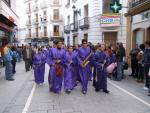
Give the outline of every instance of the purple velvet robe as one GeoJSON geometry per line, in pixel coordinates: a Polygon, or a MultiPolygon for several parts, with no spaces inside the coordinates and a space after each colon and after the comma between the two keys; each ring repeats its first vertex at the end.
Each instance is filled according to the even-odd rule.
{"type": "Polygon", "coordinates": [[[89,64],[85,67],[83,69],[81,65],[88,55],[90,54],[91,50],[89,47],[85,48],[84,47],[80,47],[78,50],[78,57],[77,57],[79,65],[79,72],[81,80],[82,86],[82,91],[87,91],[88,81],[89,81],[90,73],[89,74],[90,70],[90,64],[89,64]]]}
{"type": "Polygon", "coordinates": [[[35,66],[34,71],[35,81],[37,84],[44,83],[44,78],[45,70],[46,56],[42,53],[38,53],[34,55],[34,62],[33,62],[35,66]]]}
{"type": "Polygon", "coordinates": [[[99,52],[96,52],[93,58],[93,60],[96,70],[96,82],[95,87],[97,90],[104,89],[102,90],[107,90],[107,73],[106,68],[108,65],[108,57],[105,52],[101,51],[97,51],[99,52]],[[102,64],[104,64],[104,59],[106,62],[103,68],[102,69],[102,64]]]}
{"type": "Polygon", "coordinates": [[[67,90],[72,90],[74,88],[75,84],[75,78],[74,77],[75,73],[73,72],[75,72],[75,68],[73,60],[74,54],[73,52],[69,53],[71,52],[66,52],[64,62],[64,88],[67,92],[67,90]],[[72,61],[72,63],[69,62],[72,61]]]}
{"type": "Polygon", "coordinates": [[[60,93],[61,91],[62,86],[63,76],[57,76],[56,74],[56,70],[55,66],[56,60],[59,60],[57,59],[61,60],[61,63],[60,63],[62,66],[63,67],[64,58],[65,52],[65,50],[63,49],[51,48],[49,52],[48,59],[48,63],[50,66],[50,73],[48,79],[50,84],[51,82],[52,84],[52,88],[51,86],[50,90],[55,93],[60,93]]]}

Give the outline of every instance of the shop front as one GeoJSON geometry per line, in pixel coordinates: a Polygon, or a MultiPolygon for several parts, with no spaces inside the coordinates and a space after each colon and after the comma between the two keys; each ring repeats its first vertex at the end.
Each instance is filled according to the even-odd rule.
{"type": "Polygon", "coordinates": [[[121,21],[120,16],[120,14],[103,14],[100,19],[101,30],[103,35],[103,37],[102,41],[106,43],[104,44],[110,45],[110,44],[114,47],[115,47],[118,39],[118,35],[120,24],[120,19],[121,21]]]}

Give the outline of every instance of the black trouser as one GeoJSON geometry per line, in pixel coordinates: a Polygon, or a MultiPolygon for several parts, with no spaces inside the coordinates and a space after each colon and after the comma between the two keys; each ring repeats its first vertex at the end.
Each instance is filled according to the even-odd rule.
{"type": "Polygon", "coordinates": [[[134,59],[131,59],[131,67],[132,71],[131,76],[136,77],[138,76],[138,60],[134,59]]]}
{"type": "Polygon", "coordinates": [[[16,61],[12,61],[12,73],[15,74],[16,72],[15,68],[16,66],[16,61]]]}
{"type": "Polygon", "coordinates": [[[144,79],[144,66],[143,68],[142,64],[138,64],[138,68],[139,70],[137,79],[143,81],[144,79]]]}
{"type": "Polygon", "coordinates": [[[150,67],[150,65],[145,65],[144,67],[145,71],[144,69],[145,73],[146,82],[145,85],[146,87],[150,88],[150,77],[148,75],[150,67]]]}
{"type": "Polygon", "coordinates": [[[25,59],[25,67],[26,71],[29,71],[30,69],[31,60],[29,59],[25,59]]]}

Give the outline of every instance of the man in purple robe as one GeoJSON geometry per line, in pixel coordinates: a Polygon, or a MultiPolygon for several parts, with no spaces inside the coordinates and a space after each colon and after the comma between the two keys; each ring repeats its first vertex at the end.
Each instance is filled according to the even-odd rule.
{"type": "Polygon", "coordinates": [[[64,64],[64,88],[67,94],[68,93],[69,94],[74,87],[75,85],[75,81],[74,77],[75,73],[74,74],[75,70],[75,66],[73,60],[74,55],[73,51],[73,47],[71,46],[69,46],[68,50],[65,55],[64,64]]]}
{"type": "MultiPolygon", "coordinates": [[[[56,41],[56,46],[58,47],[54,48],[51,48],[49,54],[48,59],[48,63],[50,66],[50,74],[52,81],[52,88],[51,86],[50,91],[54,92],[55,93],[60,93],[61,91],[63,78],[64,72],[63,66],[65,51],[66,50],[62,49],[62,43],[63,42],[59,41],[57,43],[56,41]]],[[[50,81],[49,82],[50,84],[50,81]]]]}
{"type": "Polygon", "coordinates": [[[104,49],[105,51],[105,45],[101,45],[101,51],[97,51],[95,54],[93,58],[94,64],[97,72],[96,73],[96,78],[95,91],[97,92],[101,90],[102,89],[104,93],[109,93],[109,91],[107,89],[107,73],[106,68],[108,65],[108,57],[105,52],[104,49]]]}
{"type": "Polygon", "coordinates": [[[88,62],[90,60],[90,59],[91,58],[87,59],[91,53],[91,49],[90,49],[87,44],[87,40],[85,39],[84,39],[82,41],[82,48],[81,46],[78,50],[78,57],[77,57],[79,65],[79,72],[81,80],[82,88],[82,93],[85,94],[87,93],[87,88],[90,75],[89,76],[90,65],[91,64],[87,63],[87,65],[83,66],[83,63],[86,58],[88,62]]]}
{"type": "Polygon", "coordinates": [[[42,85],[44,83],[44,79],[45,69],[46,57],[42,52],[41,48],[38,48],[38,54],[37,52],[34,56],[34,63],[33,61],[34,65],[34,68],[35,82],[38,84],[42,85]]]}

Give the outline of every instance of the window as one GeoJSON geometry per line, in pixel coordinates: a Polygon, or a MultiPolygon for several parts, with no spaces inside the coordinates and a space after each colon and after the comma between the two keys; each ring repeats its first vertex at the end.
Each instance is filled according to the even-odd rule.
{"type": "Polygon", "coordinates": [[[59,0],[53,0],[53,4],[56,5],[60,4],[59,3],[59,0]]]}
{"type": "Polygon", "coordinates": [[[67,45],[70,45],[70,37],[68,35],[67,40],[67,45]]]}
{"type": "Polygon", "coordinates": [[[29,37],[31,37],[31,29],[29,29],[29,37]]]}
{"type": "Polygon", "coordinates": [[[34,30],[36,30],[36,37],[38,37],[38,27],[34,30]]]}
{"type": "Polygon", "coordinates": [[[69,26],[70,22],[70,16],[67,16],[67,23],[69,26]]]}
{"type": "Polygon", "coordinates": [[[114,1],[112,0],[103,0],[103,13],[111,13],[113,11],[111,10],[110,9],[110,4],[114,1]]]}
{"type": "Polygon", "coordinates": [[[44,36],[47,36],[47,26],[44,26],[44,36]]]}
{"type": "Polygon", "coordinates": [[[38,21],[38,14],[35,14],[36,20],[37,23],[38,21]]]}
{"type": "Polygon", "coordinates": [[[9,0],[4,0],[5,3],[10,7],[11,7],[11,1],[9,0]]]}
{"type": "Polygon", "coordinates": [[[59,20],[59,9],[54,9],[53,14],[53,19],[55,20],[59,20]]]}
{"type": "Polygon", "coordinates": [[[28,16],[29,24],[31,24],[31,16],[28,16]]]}
{"type": "Polygon", "coordinates": [[[84,6],[84,17],[88,17],[88,4],[84,6]]]}
{"type": "Polygon", "coordinates": [[[54,26],[54,31],[53,29],[54,33],[53,35],[55,36],[59,36],[59,26],[54,26]]]}

